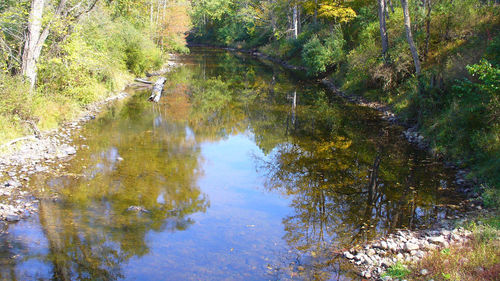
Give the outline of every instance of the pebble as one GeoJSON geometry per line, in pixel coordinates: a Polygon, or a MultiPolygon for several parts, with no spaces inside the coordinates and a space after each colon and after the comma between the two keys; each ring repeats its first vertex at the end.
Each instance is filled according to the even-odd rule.
{"type": "MultiPolygon", "coordinates": [[[[359,269],[360,275],[368,279],[372,278],[386,280],[393,280],[381,278],[381,274],[389,267],[398,261],[402,261],[408,263],[413,263],[417,262],[425,256],[427,250],[447,247],[452,243],[457,243],[466,239],[470,235],[470,231],[467,231],[462,228],[456,228],[450,231],[447,227],[450,227],[451,223],[443,222],[440,231],[433,230],[415,231],[398,231],[394,234],[390,234],[378,241],[365,245],[362,249],[356,248],[343,252],[343,256],[355,264],[359,269]]],[[[427,270],[422,270],[421,275],[429,274],[427,270]]]]}

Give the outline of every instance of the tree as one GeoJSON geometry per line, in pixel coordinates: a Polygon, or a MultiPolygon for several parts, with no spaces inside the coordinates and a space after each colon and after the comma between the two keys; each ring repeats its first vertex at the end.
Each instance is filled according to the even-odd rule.
{"type": "Polygon", "coordinates": [[[47,23],[42,32],[42,24],[43,12],[45,4],[45,0],[33,0],[32,3],[30,13],[30,19],[28,25],[28,38],[25,43],[22,58],[22,62],[21,73],[27,77],[30,83],[32,89],[33,89],[36,81],[37,71],[36,65],[41,53],[42,49],[47,38],[55,21],[60,20],[70,21],[66,24],[69,28],[72,23],[76,22],[80,16],[92,10],[96,4],[98,0],[84,0],[76,1],[60,0],[50,21],[47,23]]]}
{"type": "Polygon", "coordinates": [[[40,54],[42,46],[44,39],[40,42],[43,11],[45,2],[44,0],[34,0],[32,1],[28,29],[28,34],[27,39],[25,43],[24,50],[22,58],[22,66],[21,70],[22,74],[26,76],[29,80],[33,90],[36,77],[36,63],[40,54]]]}
{"type": "Polygon", "coordinates": [[[419,75],[421,69],[420,65],[420,61],[417,49],[414,42],[412,33],[411,28],[411,22],[409,12],[408,4],[408,0],[401,0],[402,8],[403,9],[404,23],[406,33],[407,41],[410,47],[410,51],[411,51],[415,66],[415,71],[417,75],[419,75]]]}
{"type": "Polygon", "coordinates": [[[388,41],[386,23],[386,5],[385,0],[378,0],[378,12],[380,29],[381,41],[382,50],[382,54],[385,58],[388,48],[388,41]]]}

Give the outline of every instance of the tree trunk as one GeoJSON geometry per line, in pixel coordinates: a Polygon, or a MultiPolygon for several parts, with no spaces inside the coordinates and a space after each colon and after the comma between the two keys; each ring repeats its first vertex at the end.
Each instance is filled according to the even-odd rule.
{"type": "Polygon", "coordinates": [[[391,9],[391,12],[394,13],[395,12],[394,9],[392,2],[392,0],[388,0],[388,3],[391,9]]]}
{"type": "Polygon", "coordinates": [[[382,53],[383,57],[385,58],[388,48],[388,42],[386,25],[385,8],[385,0],[378,0],[378,10],[379,22],[381,39],[382,53]]]}
{"type": "Polygon", "coordinates": [[[35,84],[36,78],[36,65],[39,55],[38,47],[41,35],[41,31],[43,11],[44,5],[45,0],[32,0],[31,8],[28,26],[28,34],[23,51],[21,73],[28,78],[30,83],[31,89],[33,89],[35,84]]]}
{"type": "Polygon", "coordinates": [[[296,3],[293,8],[293,23],[294,39],[297,39],[298,37],[298,9],[296,3]]]}
{"type": "Polygon", "coordinates": [[[415,70],[417,75],[421,74],[420,73],[420,62],[417,49],[414,42],[412,33],[411,28],[411,24],[408,5],[408,0],[401,0],[402,8],[403,8],[404,22],[406,33],[407,41],[410,47],[410,50],[412,54],[415,66],[415,70]]]}

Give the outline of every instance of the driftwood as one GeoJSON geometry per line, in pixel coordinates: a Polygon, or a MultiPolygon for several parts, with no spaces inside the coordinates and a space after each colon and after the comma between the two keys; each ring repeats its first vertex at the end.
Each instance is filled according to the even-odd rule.
{"type": "Polygon", "coordinates": [[[140,78],[135,78],[134,81],[146,84],[153,84],[153,82],[140,78]]]}
{"type": "Polygon", "coordinates": [[[164,77],[160,77],[155,83],[150,97],[149,98],[150,101],[159,102],[162,92],[165,81],[166,83],[166,78],[164,77]]]}

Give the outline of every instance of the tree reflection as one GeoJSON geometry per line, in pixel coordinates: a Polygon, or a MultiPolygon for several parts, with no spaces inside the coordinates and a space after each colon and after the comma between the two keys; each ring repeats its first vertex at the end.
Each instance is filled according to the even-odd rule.
{"type": "MultiPolygon", "coordinates": [[[[304,279],[324,280],[333,277],[324,268],[339,265],[317,258],[331,246],[341,248],[360,243],[398,227],[406,226],[413,227],[430,221],[441,210],[435,206],[439,199],[439,179],[430,178],[428,174],[438,174],[438,167],[408,146],[398,136],[398,130],[382,124],[372,111],[344,104],[327,95],[318,87],[303,87],[279,70],[245,61],[245,57],[236,57],[227,53],[193,56],[191,63],[169,74],[165,93],[159,105],[146,102],[147,93],[138,93],[114,107],[86,128],[84,134],[92,136],[84,142],[91,149],[79,151],[78,158],[71,161],[66,174],[48,181],[40,180],[39,185],[49,185],[58,195],[57,201],[53,201],[50,193],[40,204],[40,221],[51,252],[42,258],[51,265],[54,280],[110,280],[123,278],[123,266],[134,257],[144,256],[150,252],[146,237],[151,231],[172,232],[188,229],[193,223],[192,214],[206,211],[211,203],[196,184],[202,174],[200,143],[213,142],[238,134],[248,134],[266,156],[256,160],[260,171],[266,175],[266,188],[288,195],[293,212],[282,220],[287,244],[298,252],[296,264],[308,267],[301,274],[304,279]],[[141,207],[135,211],[129,209],[131,205],[141,207]]],[[[337,273],[345,269],[340,267],[333,270],[337,273]]]]}
{"type": "Polygon", "coordinates": [[[193,223],[188,215],[198,212],[204,212],[209,205],[208,199],[201,193],[196,182],[201,173],[198,165],[200,150],[196,140],[190,137],[183,122],[170,122],[166,120],[154,110],[147,110],[141,96],[137,95],[128,100],[125,105],[109,112],[88,128],[94,137],[86,143],[92,148],[81,159],[72,161],[69,175],[52,180],[48,183],[58,190],[59,202],[55,203],[50,200],[43,200],[40,205],[40,220],[50,247],[50,254],[47,258],[53,264],[55,280],[113,280],[121,277],[121,265],[131,257],[146,255],[149,251],[145,237],[148,231],[170,231],[183,230],[193,223]],[[140,206],[144,211],[130,211],[129,206],[140,206]]]}
{"type": "Polygon", "coordinates": [[[278,144],[266,158],[259,160],[261,170],[268,173],[267,187],[272,190],[278,190],[292,196],[292,205],[296,213],[283,219],[286,232],[285,238],[289,244],[300,250],[319,250],[333,239],[337,247],[346,247],[365,241],[392,229],[405,226],[413,227],[426,220],[436,210],[432,203],[436,201],[435,193],[428,192],[439,187],[437,180],[421,177],[437,168],[433,165],[423,165],[416,159],[423,157],[393,136],[390,128],[378,127],[368,121],[360,122],[364,110],[342,105],[331,104],[325,99],[317,99],[312,108],[306,104],[297,109],[296,125],[290,118],[282,131],[290,131],[288,140],[278,144]],[[413,182],[414,177],[419,177],[420,183],[413,182]],[[391,154],[385,155],[388,150],[391,154]]]}

